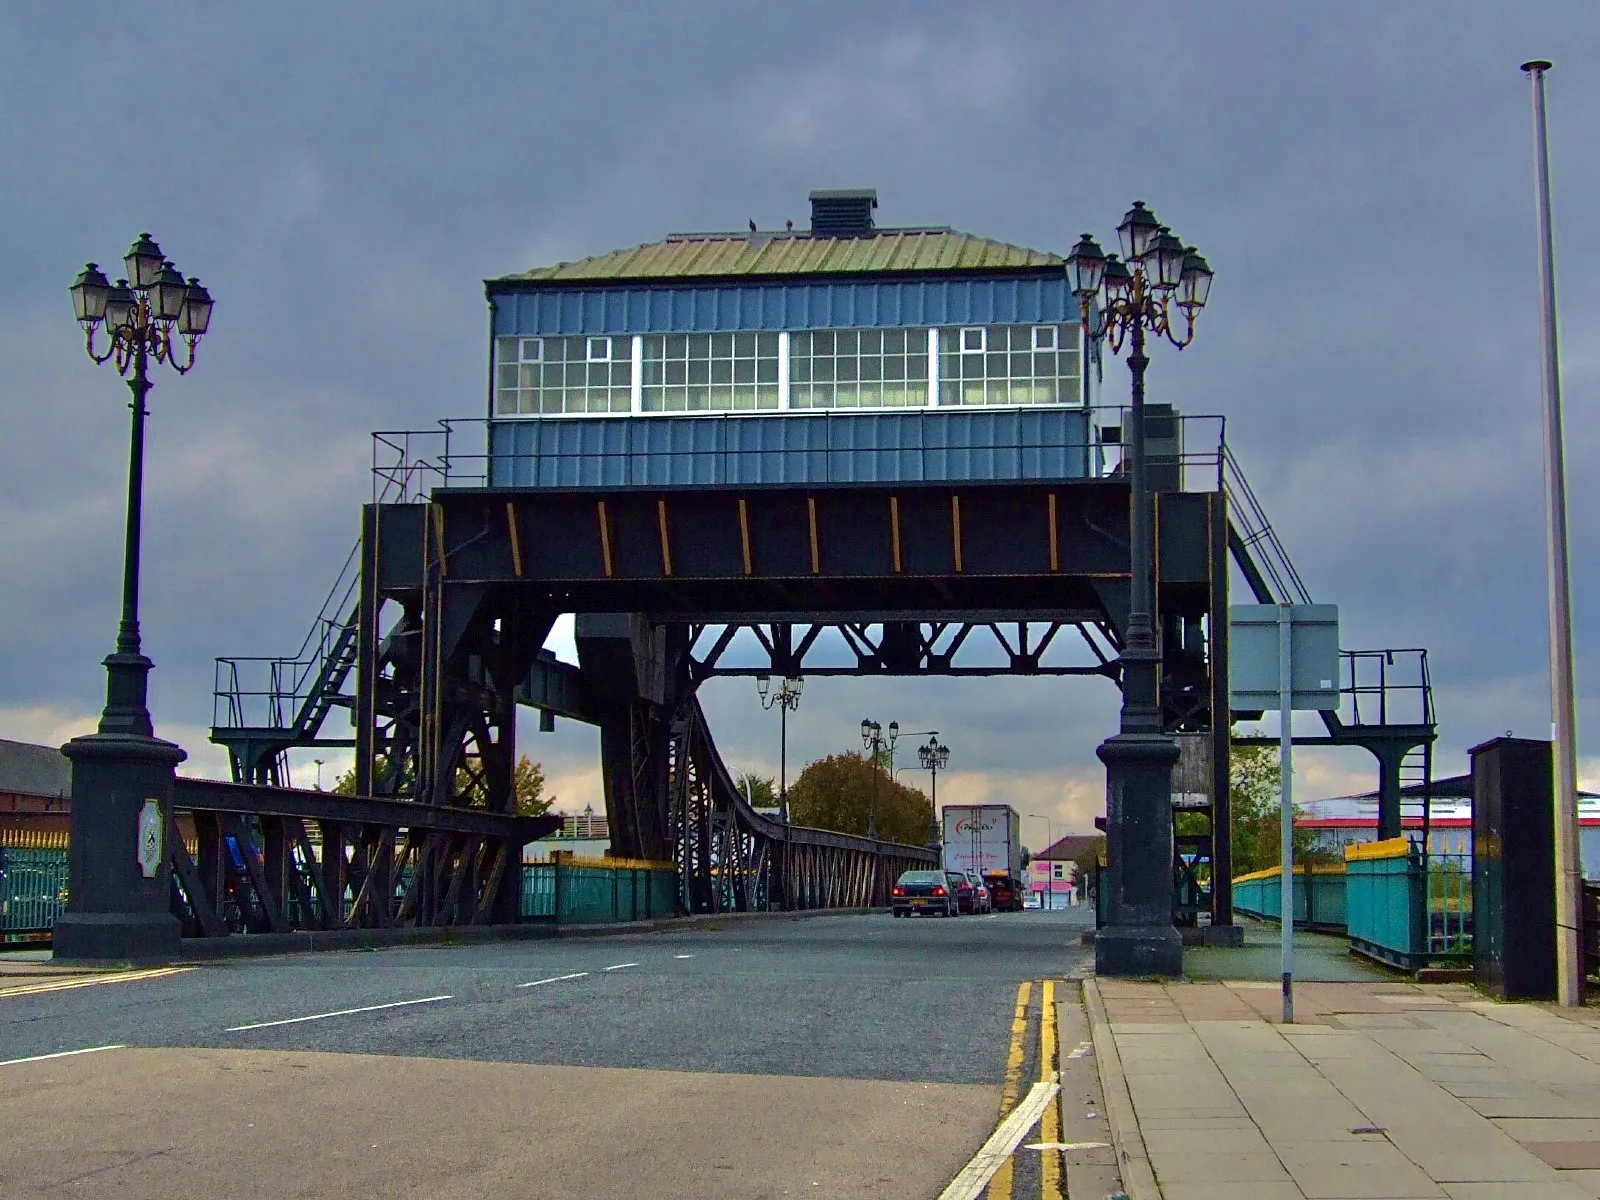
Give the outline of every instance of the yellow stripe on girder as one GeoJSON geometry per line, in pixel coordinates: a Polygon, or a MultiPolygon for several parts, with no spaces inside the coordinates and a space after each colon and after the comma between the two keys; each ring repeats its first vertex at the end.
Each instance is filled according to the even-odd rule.
{"type": "Polygon", "coordinates": [[[88,977],[76,977],[41,983],[25,984],[7,988],[0,987],[0,998],[31,995],[68,990],[113,983],[132,982],[159,978],[186,972],[195,969],[191,967],[167,967],[132,971],[101,974],[88,977]]]}
{"type": "MultiPolygon", "coordinates": [[[[1032,982],[1026,980],[1019,984],[1007,1057],[1000,1108],[1000,1119],[1004,1119],[1016,1105],[1019,1093],[1024,1055],[1028,1005],[1031,997],[1032,982]]],[[[1013,1162],[1008,1157],[992,1177],[988,1187],[987,1200],[1012,1200],[1013,1180],[1013,1162]]]]}
{"type": "MultiPolygon", "coordinates": [[[[1055,980],[1045,980],[1042,985],[1040,1032],[1040,1051],[1039,1080],[1046,1082],[1052,1081],[1057,1075],[1057,1017],[1055,1005],[1055,980]]],[[[1042,1200],[1059,1200],[1061,1193],[1061,1153],[1048,1147],[1040,1152],[1040,1183],[1042,1200]]],[[[1040,1120],[1040,1142],[1047,1147],[1060,1142],[1061,1126],[1060,1096],[1058,1092],[1045,1107],[1040,1120]]]]}

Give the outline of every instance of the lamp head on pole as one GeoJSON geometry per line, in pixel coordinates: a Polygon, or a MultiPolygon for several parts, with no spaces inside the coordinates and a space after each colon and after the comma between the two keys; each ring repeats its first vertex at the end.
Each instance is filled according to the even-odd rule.
{"type": "Polygon", "coordinates": [[[214,302],[209,293],[196,277],[190,277],[184,294],[182,314],[178,322],[179,333],[198,339],[207,332],[214,302]]]}
{"type": "Polygon", "coordinates": [[[110,283],[95,263],[88,263],[70,288],[76,317],[87,329],[92,329],[104,319],[111,288],[110,283]]]}
{"type": "Polygon", "coordinates": [[[887,742],[891,749],[895,746],[899,733],[898,721],[892,721],[889,726],[887,742]]]}
{"type": "Polygon", "coordinates": [[[187,285],[182,275],[170,261],[165,261],[148,290],[152,314],[155,319],[170,326],[184,315],[187,285]]]}
{"type": "Polygon", "coordinates": [[[136,290],[144,290],[154,286],[165,262],[160,246],[154,242],[149,233],[140,234],[127,253],[124,260],[130,286],[136,290]]]}
{"type": "Polygon", "coordinates": [[[119,279],[108,292],[104,308],[104,317],[107,330],[113,334],[132,325],[137,304],[137,300],[126,279],[119,279]]]}
{"type": "Polygon", "coordinates": [[[770,686],[770,676],[763,674],[756,677],[756,686],[759,698],[764,702],[769,692],[770,686]]]}
{"type": "Polygon", "coordinates": [[[1142,260],[1147,252],[1151,243],[1159,235],[1160,227],[1153,213],[1140,201],[1135,201],[1117,229],[1123,259],[1128,262],[1142,260]]]}
{"type": "Polygon", "coordinates": [[[1068,257],[1066,267],[1069,285],[1074,295],[1085,303],[1089,302],[1099,290],[1106,263],[1106,256],[1090,234],[1084,233],[1068,257]]]}
{"type": "Polygon", "coordinates": [[[790,676],[785,679],[784,686],[791,696],[798,699],[802,693],[803,689],[803,678],[798,676],[790,676]]]}
{"type": "Polygon", "coordinates": [[[1103,286],[1108,304],[1131,299],[1133,277],[1129,267],[1114,254],[1106,260],[1103,272],[1103,286]]]}
{"type": "Polygon", "coordinates": [[[1180,240],[1165,227],[1161,227],[1159,234],[1150,245],[1143,259],[1147,280],[1152,287],[1165,291],[1171,291],[1179,286],[1186,257],[1186,251],[1180,240]]]}
{"type": "Polygon", "coordinates": [[[1177,295],[1179,305],[1187,310],[1197,311],[1205,306],[1209,294],[1213,273],[1206,261],[1194,247],[1188,247],[1186,252],[1177,295]]]}

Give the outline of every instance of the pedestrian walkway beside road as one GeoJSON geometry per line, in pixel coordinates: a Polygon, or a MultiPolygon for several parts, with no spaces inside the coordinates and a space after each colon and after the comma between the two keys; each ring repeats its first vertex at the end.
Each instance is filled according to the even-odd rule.
{"type": "Polygon", "coordinates": [[[1296,1025],[1281,1025],[1276,983],[1148,983],[1098,979],[1085,988],[1108,1107],[1132,1200],[1585,1200],[1600,1197],[1600,1009],[1562,1010],[1551,1006],[1492,1003],[1466,985],[1419,985],[1387,981],[1308,984],[1296,988],[1296,1025]]]}

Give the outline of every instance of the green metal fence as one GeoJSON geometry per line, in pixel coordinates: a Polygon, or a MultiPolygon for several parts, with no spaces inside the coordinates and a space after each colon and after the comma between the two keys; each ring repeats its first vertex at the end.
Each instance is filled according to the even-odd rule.
{"type": "Polygon", "coordinates": [[[0,846],[0,933],[6,941],[20,940],[30,935],[49,934],[56,920],[65,911],[67,894],[67,852],[65,848],[21,848],[0,846]]]}
{"type": "Polygon", "coordinates": [[[523,920],[552,919],[560,923],[612,923],[676,916],[680,913],[676,866],[639,860],[579,858],[559,853],[548,862],[524,864],[519,915],[523,920]]]}

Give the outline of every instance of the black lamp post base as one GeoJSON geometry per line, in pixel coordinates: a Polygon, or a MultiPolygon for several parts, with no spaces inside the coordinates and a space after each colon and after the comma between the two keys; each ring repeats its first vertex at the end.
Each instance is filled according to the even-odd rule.
{"type": "Polygon", "coordinates": [[[1183,960],[1181,935],[1175,927],[1142,926],[1105,926],[1095,933],[1095,971],[1097,975],[1116,977],[1140,977],[1157,976],[1173,979],[1182,975],[1183,960]]]}
{"type": "Polygon", "coordinates": [[[97,733],[74,739],[61,748],[72,765],[68,909],[54,927],[54,957],[107,963],[173,959],[179,954],[179,923],[171,913],[171,881],[168,839],[173,833],[171,801],[176,766],[188,756],[178,745],[152,737],[115,733],[97,733]]]}

